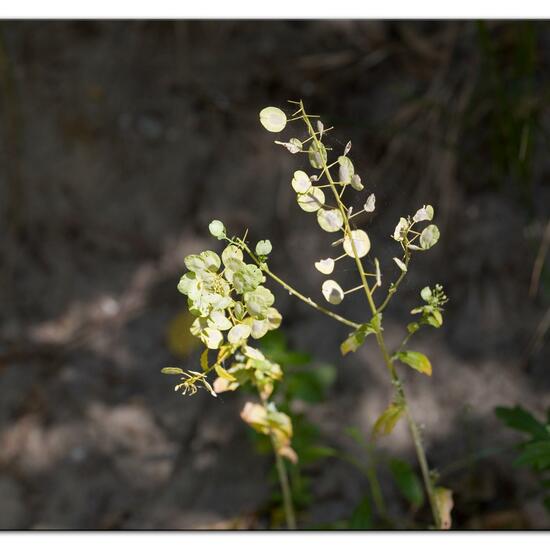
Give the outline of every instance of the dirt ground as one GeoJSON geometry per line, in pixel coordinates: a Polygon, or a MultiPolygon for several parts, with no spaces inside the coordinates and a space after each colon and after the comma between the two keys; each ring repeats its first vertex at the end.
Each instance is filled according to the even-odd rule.
{"type": "MultiPolygon", "coordinates": [[[[431,378],[405,373],[414,412],[422,426],[429,458],[455,496],[454,528],[549,528],[534,474],[514,466],[516,436],[494,416],[495,406],[520,404],[541,416],[550,405],[547,325],[541,324],[550,302],[550,281],[547,267],[530,293],[534,265],[550,210],[548,135],[549,26],[545,23],[331,21],[195,22],[0,22],[0,528],[115,529],[267,528],[271,488],[270,458],[254,454],[247,428],[239,418],[243,396],[213,398],[203,392],[187,399],[173,393],[173,380],[160,374],[162,366],[177,364],[191,369],[198,361],[197,350],[176,358],[167,342],[170,325],[187,304],[176,289],[185,255],[219,244],[208,237],[207,222],[218,217],[236,234],[247,228],[253,241],[268,237],[274,244],[271,269],[320,301],[321,277],[312,262],[327,255],[328,240],[296,205],[289,181],[300,161],[276,147],[257,121],[260,108],[299,98],[336,128],[329,141],[335,149],[352,140],[354,162],[369,191],[377,195],[377,212],[365,226],[390,281],[395,248],[389,236],[400,216],[433,203],[442,236],[437,248],[415,260],[401,294],[384,315],[387,339],[396,344],[424,285],[442,282],[450,299],[443,329],[420,334],[414,347],[429,354],[435,369],[431,378]]],[[[347,332],[272,285],[290,344],[336,366],[339,374],[327,400],[308,409],[308,416],[320,426],[324,443],[357,452],[342,429],[353,424],[367,432],[392,393],[374,344],[342,359],[337,349],[347,332]]],[[[314,501],[300,520],[304,528],[347,518],[368,489],[350,465],[328,458],[312,469],[314,501]]],[[[381,446],[414,463],[414,451],[405,426],[400,426],[381,446]]],[[[365,318],[365,304],[358,298],[344,301],[340,310],[350,318],[365,318]]],[[[352,270],[339,275],[353,286],[352,270]]]]}

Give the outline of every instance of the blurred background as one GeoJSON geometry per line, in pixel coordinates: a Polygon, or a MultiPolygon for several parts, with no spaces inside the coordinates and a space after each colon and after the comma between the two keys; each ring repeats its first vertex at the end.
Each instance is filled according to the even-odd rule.
{"type": "MultiPolygon", "coordinates": [[[[335,127],[326,142],[337,151],[352,140],[351,156],[367,190],[377,195],[377,212],[359,225],[368,231],[388,284],[397,274],[391,259],[399,249],[389,236],[399,218],[428,203],[434,205],[442,239],[432,252],[416,255],[400,295],[384,315],[387,341],[398,344],[423,286],[442,282],[450,299],[441,331],[426,329],[415,338],[414,348],[429,354],[435,371],[431,378],[403,370],[414,413],[422,425],[430,464],[454,494],[454,529],[549,528],[540,474],[515,464],[523,437],[495,415],[495,407],[520,405],[542,421],[550,404],[549,346],[550,309],[550,184],[549,131],[550,28],[547,22],[327,21],[127,21],[0,21],[0,528],[119,529],[267,528],[280,526],[280,507],[271,460],[238,416],[247,397],[241,394],[180,396],[173,391],[174,379],[160,374],[162,366],[196,367],[200,350],[189,334],[185,298],[176,291],[185,255],[220,245],[207,234],[210,219],[220,218],[234,235],[248,228],[251,241],[268,238],[274,244],[270,268],[306,294],[321,302],[322,275],[312,267],[315,260],[330,256],[330,238],[296,205],[289,179],[305,162],[278,147],[259,124],[258,111],[269,104],[286,108],[286,99],[304,99],[307,109],[335,127]]],[[[271,344],[302,353],[292,406],[303,421],[305,443],[338,450],[304,458],[300,467],[299,522],[302,527],[337,527],[356,512],[369,490],[368,480],[344,454],[364,464],[363,452],[346,427],[367,433],[392,396],[374,341],[342,359],[338,348],[348,331],[270,284],[284,317],[282,332],[271,344]]],[[[400,496],[386,462],[380,460],[379,474],[391,514],[421,526],[430,522],[426,503],[407,504],[400,496]]],[[[380,453],[416,465],[412,444],[404,423],[380,443],[380,453]]],[[[338,309],[350,319],[368,320],[360,294],[351,294],[338,309]]],[[[340,265],[335,277],[346,287],[356,286],[352,265],[340,265]]]]}

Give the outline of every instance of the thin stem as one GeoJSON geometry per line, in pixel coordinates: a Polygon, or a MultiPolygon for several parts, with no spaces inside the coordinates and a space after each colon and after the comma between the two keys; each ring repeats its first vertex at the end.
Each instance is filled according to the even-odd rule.
{"type": "MultiPolygon", "coordinates": [[[[283,498],[283,503],[287,528],[290,530],[294,530],[297,528],[294,509],[288,476],[285,464],[283,459],[277,451],[276,439],[271,429],[269,431],[269,435],[275,459],[277,472],[283,498]]],[[[267,400],[259,394],[264,408],[267,408],[268,404],[267,400]]]]}
{"type": "Polygon", "coordinates": [[[344,291],[344,295],[346,295],[354,292],[363,288],[363,286],[362,284],[358,286],[353,288],[346,291],[344,291]]]}
{"type": "MultiPolygon", "coordinates": [[[[385,299],[382,303],[378,308],[378,313],[382,312],[387,306],[393,296],[396,292],[400,284],[406,275],[407,271],[402,271],[399,277],[393,285],[389,287],[388,293],[385,299]]],[[[406,252],[405,259],[404,263],[407,269],[409,264],[410,258],[410,254],[406,252]]]]}
{"type": "Polygon", "coordinates": [[[283,501],[287,528],[290,530],[294,530],[297,528],[294,510],[288,477],[287,471],[282,457],[276,452],[275,448],[274,437],[270,433],[270,436],[274,450],[277,471],[283,497],[283,501]]]}
{"type": "Polygon", "coordinates": [[[383,517],[387,517],[387,511],[378,478],[376,468],[376,461],[374,452],[371,445],[367,445],[367,451],[368,465],[366,474],[371,488],[372,496],[379,513],[383,517]]]}
{"type": "Polygon", "coordinates": [[[239,245],[242,246],[256,264],[270,277],[277,282],[290,293],[310,306],[322,313],[330,317],[343,324],[356,329],[362,326],[358,323],[354,322],[335,313],[314,302],[311,298],[307,297],[295,289],[271,271],[265,263],[261,263],[251,251],[245,242],[239,240],[239,245]]]}
{"type": "MultiPolygon", "coordinates": [[[[422,473],[426,491],[428,495],[436,528],[440,529],[440,517],[435,496],[435,492],[420,434],[418,427],[411,414],[402,385],[392,360],[388,353],[380,327],[376,323],[375,335],[385,363],[394,384],[398,390],[398,395],[404,407],[409,427],[422,473]]],[[[379,313],[372,296],[372,291],[367,282],[364,269],[355,245],[354,238],[349,238],[354,257],[368,303],[373,316],[379,313]]],[[[326,160],[322,159],[323,165],[323,172],[328,180],[344,220],[346,234],[352,236],[346,208],[342,202],[334,181],[327,166],[326,160]]],[[[305,123],[308,128],[309,133],[314,135],[314,143],[320,150],[320,144],[315,135],[309,117],[306,113],[301,100],[300,105],[305,123]]]]}

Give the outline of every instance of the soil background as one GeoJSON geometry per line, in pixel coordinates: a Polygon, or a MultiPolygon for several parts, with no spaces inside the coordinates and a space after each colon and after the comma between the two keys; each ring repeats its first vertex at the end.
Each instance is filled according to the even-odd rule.
{"type": "MultiPolygon", "coordinates": [[[[495,406],[521,404],[542,418],[550,404],[549,346],[550,271],[541,244],[550,211],[549,110],[550,28],[547,22],[327,21],[3,21],[0,31],[0,528],[133,529],[269,528],[271,521],[271,457],[257,454],[239,413],[246,397],[228,393],[215,399],[204,392],[185,398],[173,392],[174,380],[159,373],[164,365],[197,366],[199,353],[180,326],[186,299],[176,291],[185,255],[220,244],[208,237],[208,221],[218,217],[235,235],[248,228],[251,241],[267,238],[274,244],[270,268],[320,302],[322,276],[312,263],[330,254],[330,238],[296,205],[289,179],[305,161],[279,148],[258,122],[260,108],[300,98],[334,130],[326,140],[336,151],[352,140],[351,158],[377,203],[376,213],[358,224],[368,231],[388,282],[397,275],[391,259],[399,250],[389,236],[400,217],[433,203],[442,238],[436,248],[415,258],[401,293],[384,315],[388,341],[398,343],[423,286],[442,282],[450,299],[441,331],[424,330],[414,347],[429,354],[435,369],[431,378],[404,371],[414,413],[422,425],[430,463],[454,494],[453,528],[547,528],[550,524],[535,474],[513,465],[521,438],[495,418],[495,406]],[[540,277],[534,264],[542,256],[540,277]]],[[[373,342],[343,359],[337,350],[348,331],[273,286],[289,346],[312,354],[312,364],[332,363],[338,376],[324,402],[307,408],[307,416],[319,426],[324,444],[359,453],[343,428],[353,425],[366,432],[391,398],[391,390],[373,342]]],[[[367,481],[348,463],[327,457],[308,470],[314,499],[300,514],[301,527],[328,525],[348,517],[368,491],[367,481]]],[[[380,446],[414,465],[414,452],[405,426],[400,426],[380,446]]],[[[351,294],[339,308],[347,317],[367,320],[360,294],[351,294]]],[[[335,273],[345,286],[356,285],[351,265],[335,273]]],[[[396,490],[382,467],[382,484],[389,494],[396,490]]],[[[398,517],[404,510],[397,495],[390,506],[398,517]]]]}

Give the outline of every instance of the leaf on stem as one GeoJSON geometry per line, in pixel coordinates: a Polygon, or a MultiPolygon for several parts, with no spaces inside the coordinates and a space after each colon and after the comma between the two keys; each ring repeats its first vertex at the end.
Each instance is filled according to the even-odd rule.
{"type": "Polygon", "coordinates": [[[393,478],[398,488],[402,494],[411,504],[417,508],[421,507],[424,501],[424,494],[422,485],[416,473],[408,463],[399,459],[390,459],[389,464],[389,468],[393,478]]]}
{"type": "Polygon", "coordinates": [[[423,354],[419,352],[411,351],[403,351],[395,354],[395,358],[404,363],[410,366],[416,370],[431,377],[432,371],[432,366],[428,358],[423,354]]]}
{"type": "Polygon", "coordinates": [[[373,437],[376,437],[380,435],[389,435],[392,431],[404,412],[404,408],[402,404],[395,403],[391,403],[375,422],[373,429],[373,437]]]}
{"type": "Polygon", "coordinates": [[[351,352],[356,352],[359,347],[364,343],[366,336],[367,336],[376,332],[373,321],[369,322],[362,325],[355,331],[349,334],[347,339],[341,344],[340,349],[343,356],[344,356],[351,352]]]}
{"type": "Polygon", "coordinates": [[[440,518],[440,525],[441,529],[446,530],[450,529],[452,524],[451,513],[454,503],[451,490],[444,487],[437,487],[435,490],[435,497],[440,518]]]}

